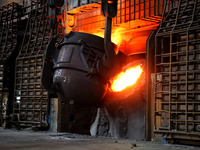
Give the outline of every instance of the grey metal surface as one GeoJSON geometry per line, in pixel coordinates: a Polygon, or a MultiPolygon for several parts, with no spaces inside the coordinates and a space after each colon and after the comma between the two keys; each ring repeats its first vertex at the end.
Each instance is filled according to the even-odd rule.
{"type": "Polygon", "coordinates": [[[200,80],[200,71],[199,67],[200,61],[199,57],[200,45],[200,0],[176,0],[174,1],[166,1],[166,5],[169,2],[172,7],[169,11],[167,7],[164,8],[169,13],[164,14],[160,26],[156,35],[155,67],[156,71],[155,80],[155,90],[154,94],[155,98],[154,109],[154,116],[155,133],[165,137],[167,139],[174,141],[177,139],[200,140],[199,136],[200,132],[198,128],[200,124],[200,80]]]}
{"type": "Polygon", "coordinates": [[[66,36],[60,46],[61,48],[59,51],[58,59],[56,64],[54,67],[54,73],[53,82],[54,88],[58,93],[60,97],[63,102],[68,103],[71,101],[75,104],[89,105],[93,104],[97,104],[100,102],[106,91],[107,85],[103,78],[98,76],[97,71],[92,72],[95,68],[99,60],[103,59],[104,54],[105,52],[103,44],[104,44],[104,39],[96,36],[84,33],[72,33],[72,32],[66,36]]]}
{"type": "Polygon", "coordinates": [[[28,14],[28,19],[27,23],[24,37],[19,56],[17,58],[16,63],[15,86],[15,99],[13,111],[14,120],[13,121],[20,126],[48,127],[47,119],[48,115],[48,92],[42,88],[40,79],[41,79],[42,66],[44,53],[48,43],[49,37],[50,27],[49,27],[47,18],[48,12],[47,4],[43,1],[32,0],[31,3],[28,14]]]}
{"type": "MultiPolygon", "coordinates": [[[[13,79],[14,72],[14,68],[13,70],[14,64],[14,58],[15,60],[17,53],[18,55],[18,46],[20,42],[18,42],[19,37],[18,34],[18,25],[20,9],[20,5],[14,2],[0,7],[0,125],[5,121],[8,114],[10,113],[7,108],[3,107],[3,103],[4,99],[3,96],[4,92],[8,92],[10,95],[7,102],[11,103],[11,102],[13,98],[13,94],[14,78],[13,79]],[[3,118],[2,114],[3,112],[4,116],[3,118]]],[[[9,108],[11,106],[10,110],[11,109],[13,104],[9,104],[9,108]]]]}

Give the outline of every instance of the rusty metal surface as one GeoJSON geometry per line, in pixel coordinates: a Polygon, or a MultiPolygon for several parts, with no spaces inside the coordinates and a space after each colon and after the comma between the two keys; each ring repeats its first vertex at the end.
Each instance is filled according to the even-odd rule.
{"type": "Polygon", "coordinates": [[[15,99],[13,111],[14,121],[16,123],[20,126],[48,127],[47,119],[48,111],[48,92],[42,88],[40,78],[41,80],[41,76],[43,61],[44,53],[48,43],[49,39],[49,35],[50,29],[49,24],[47,19],[48,11],[47,4],[43,1],[32,0],[31,5],[27,8],[28,12],[28,18],[24,37],[19,56],[17,57],[16,62],[15,86],[15,99]]]}
{"type": "Polygon", "coordinates": [[[7,108],[3,108],[2,104],[3,102],[3,93],[5,92],[10,92],[9,103],[13,97],[12,96],[13,89],[14,83],[13,78],[14,72],[13,67],[15,58],[18,53],[18,49],[17,47],[19,43],[17,40],[19,38],[18,33],[18,28],[19,14],[21,6],[18,4],[13,2],[0,8],[0,126],[3,122],[3,119],[5,122],[5,117],[2,116],[2,114],[8,114],[4,111],[8,111],[8,109],[7,108]]]}
{"type": "MultiPolygon", "coordinates": [[[[166,1],[166,5],[168,2],[173,7],[167,11],[169,13],[164,14],[160,26],[156,35],[155,66],[156,71],[155,80],[155,90],[154,94],[155,98],[154,105],[154,116],[155,134],[166,137],[166,139],[177,139],[200,140],[199,136],[200,134],[200,87],[199,89],[200,83],[199,79],[200,77],[199,63],[200,37],[200,10],[200,0],[176,0],[174,1],[166,1]]],[[[167,8],[165,4],[166,11],[169,8],[167,8]]]]}

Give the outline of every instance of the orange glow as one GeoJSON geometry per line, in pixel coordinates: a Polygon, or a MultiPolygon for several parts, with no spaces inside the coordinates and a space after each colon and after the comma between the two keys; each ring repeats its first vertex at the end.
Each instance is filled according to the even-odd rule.
{"type": "MultiPolygon", "coordinates": [[[[122,40],[121,35],[119,32],[120,32],[122,28],[120,27],[116,29],[111,35],[111,41],[117,45],[120,46],[122,40]]],[[[104,32],[98,32],[96,33],[91,33],[94,35],[104,38],[104,32]]]]}
{"type": "Polygon", "coordinates": [[[69,27],[74,27],[75,25],[75,15],[68,15],[67,18],[67,22],[69,27]]]}
{"type": "Polygon", "coordinates": [[[111,86],[111,90],[114,92],[119,92],[123,90],[127,87],[131,86],[136,83],[136,82],[140,77],[143,71],[143,70],[139,64],[138,66],[136,66],[129,68],[124,71],[120,73],[116,76],[114,78],[112,81],[111,86]]]}

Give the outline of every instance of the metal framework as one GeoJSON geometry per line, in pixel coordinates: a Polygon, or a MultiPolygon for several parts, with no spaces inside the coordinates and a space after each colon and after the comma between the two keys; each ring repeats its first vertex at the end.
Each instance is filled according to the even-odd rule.
{"type": "MultiPolygon", "coordinates": [[[[117,25],[138,19],[158,23],[160,22],[163,8],[163,0],[118,0],[118,8],[117,15],[113,20],[113,25],[117,25]]],[[[80,13],[77,14],[77,21],[76,26],[75,26],[73,31],[81,31],[88,32],[92,30],[93,29],[100,28],[104,28],[105,20],[105,19],[101,14],[101,9],[100,8],[96,9],[95,9],[88,12],[80,13]]]]}
{"type": "Polygon", "coordinates": [[[5,104],[6,105],[3,101],[3,92],[9,92],[11,84],[11,76],[10,76],[13,72],[11,69],[11,67],[8,61],[10,57],[11,57],[18,52],[17,47],[18,41],[17,43],[18,33],[18,28],[19,12],[20,6],[16,3],[13,2],[0,8],[0,126],[3,122],[3,118],[5,118],[6,112],[5,104]]]}
{"type": "Polygon", "coordinates": [[[166,0],[164,11],[163,16],[160,26],[156,35],[155,66],[156,72],[155,81],[154,104],[154,124],[155,128],[154,133],[159,134],[169,140],[179,139],[196,140],[200,140],[200,67],[200,0],[180,0],[168,1],[166,0]],[[166,6],[172,6],[171,10],[166,6]]]}
{"type": "Polygon", "coordinates": [[[19,56],[17,57],[16,62],[15,86],[15,99],[13,111],[15,122],[22,126],[47,127],[48,123],[47,119],[48,115],[48,92],[42,88],[41,83],[41,75],[43,63],[44,54],[50,37],[50,28],[49,23],[47,18],[48,14],[48,9],[47,5],[44,1],[32,0],[30,8],[28,15],[28,19],[24,37],[19,56]]]}

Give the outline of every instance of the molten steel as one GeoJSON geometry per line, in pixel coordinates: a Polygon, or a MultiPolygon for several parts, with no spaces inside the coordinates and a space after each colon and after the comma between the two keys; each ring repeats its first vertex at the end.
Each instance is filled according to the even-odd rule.
{"type": "Polygon", "coordinates": [[[120,73],[115,77],[114,78],[111,82],[111,90],[114,92],[119,92],[123,90],[127,87],[131,86],[136,83],[136,82],[140,77],[143,71],[143,70],[139,64],[138,66],[136,66],[129,68],[124,71],[120,73]]]}

